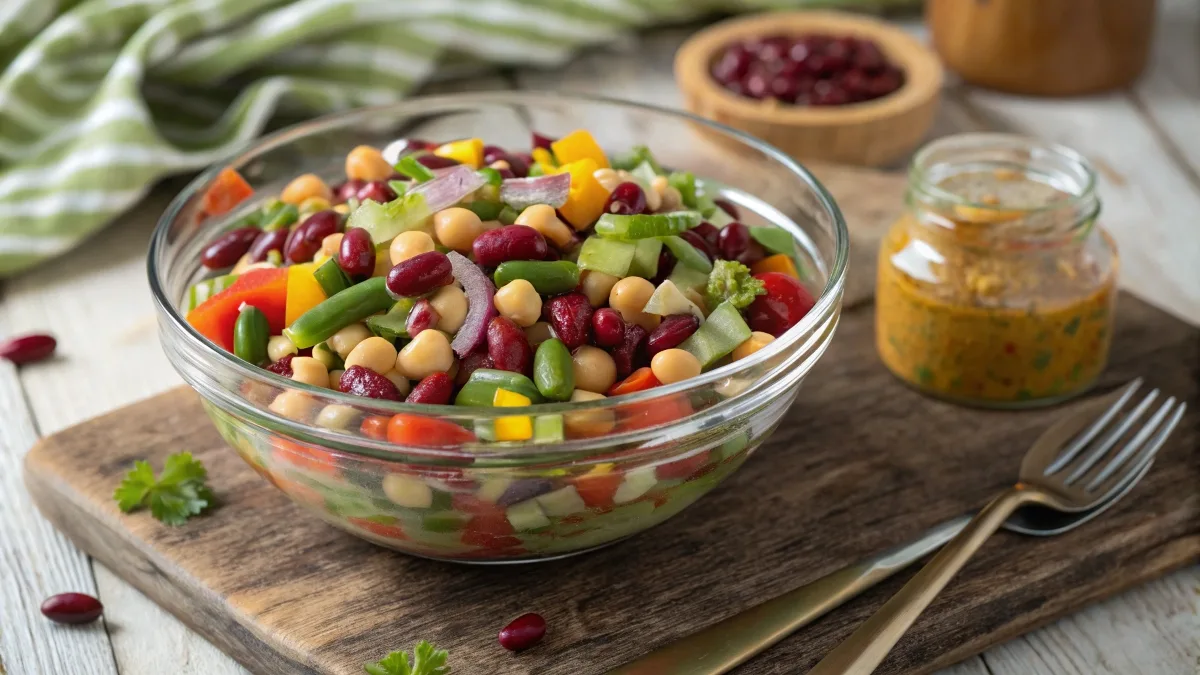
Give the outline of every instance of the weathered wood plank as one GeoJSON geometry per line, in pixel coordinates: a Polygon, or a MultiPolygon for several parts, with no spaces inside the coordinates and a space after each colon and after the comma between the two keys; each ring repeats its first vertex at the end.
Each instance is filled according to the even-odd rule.
{"type": "Polygon", "coordinates": [[[1177,160],[1194,185],[1200,190],[1200,37],[1200,4],[1192,0],[1160,0],[1160,8],[1150,62],[1146,72],[1133,89],[1135,99],[1141,110],[1157,127],[1174,151],[1171,158],[1177,160]]]}

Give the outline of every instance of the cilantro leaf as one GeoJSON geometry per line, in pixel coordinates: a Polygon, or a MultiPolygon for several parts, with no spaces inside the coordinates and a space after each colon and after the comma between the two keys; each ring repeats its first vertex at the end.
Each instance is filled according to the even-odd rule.
{"type": "Polygon", "coordinates": [[[451,669],[445,665],[448,657],[448,651],[438,649],[428,641],[421,641],[414,647],[411,667],[408,653],[404,651],[395,651],[390,653],[378,662],[365,664],[363,669],[370,675],[449,675],[451,669]]]}
{"type": "Polygon", "coordinates": [[[717,260],[709,276],[706,291],[706,301],[710,307],[714,307],[727,300],[737,308],[742,309],[750,305],[758,295],[766,294],[765,286],[761,280],[753,278],[748,267],[736,261],[717,260]]]}
{"type": "Polygon", "coordinates": [[[161,476],[156,479],[152,468],[148,462],[139,460],[114,492],[114,498],[122,511],[127,513],[144,506],[149,506],[152,516],[168,525],[177,526],[184,524],[188,518],[199,514],[215,503],[215,495],[205,483],[207,476],[206,468],[189,453],[178,453],[167,458],[161,476]]]}

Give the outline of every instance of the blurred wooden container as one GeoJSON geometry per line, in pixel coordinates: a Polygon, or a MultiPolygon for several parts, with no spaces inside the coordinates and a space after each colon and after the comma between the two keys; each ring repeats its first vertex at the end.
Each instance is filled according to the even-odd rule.
{"type": "Polygon", "coordinates": [[[922,142],[934,119],[943,81],[943,69],[935,54],[901,29],[872,18],[836,12],[796,11],[759,14],[727,20],[697,32],[683,44],[675,56],[675,77],[683,93],[687,108],[696,114],[754,135],[802,161],[823,161],[870,166],[889,165],[906,156],[922,142]],[[714,80],[709,70],[723,48],[743,39],[781,34],[798,37],[815,33],[872,39],[891,62],[905,72],[905,83],[898,91],[876,100],[839,106],[795,106],[771,100],[757,101],[729,92],[714,80]]]}

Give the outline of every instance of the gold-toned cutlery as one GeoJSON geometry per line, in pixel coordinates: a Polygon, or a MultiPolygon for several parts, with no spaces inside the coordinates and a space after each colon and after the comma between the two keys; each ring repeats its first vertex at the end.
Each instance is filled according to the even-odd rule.
{"type": "Polygon", "coordinates": [[[1100,409],[1106,398],[1084,408],[1052,427],[1037,440],[1022,460],[1018,482],[988,503],[967,526],[878,611],[812,669],[808,675],[867,675],[875,670],[915,620],[970,558],[1015,510],[1030,503],[1067,513],[1083,512],[1098,506],[1124,490],[1127,481],[1144,470],[1184,414],[1187,405],[1170,397],[1144,422],[1140,422],[1158,397],[1158,389],[1151,391],[1129,412],[1121,414],[1141,383],[1140,378],[1127,386],[1110,406],[1100,409]]]}
{"type": "MultiPolygon", "coordinates": [[[[802,627],[934,551],[961,532],[971,521],[971,516],[964,516],[936,525],[916,539],[865,559],[746,610],[653,651],[612,671],[608,675],[717,675],[728,672],[802,627]]],[[[1149,471],[1153,458],[1153,451],[1139,461],[1137,471],[1125,472],[1103,500],[1087,510],[1064,512],[1032,504],[1021,507],[1004,520],[1002,526],[1007,530],[1034,536],[1050,536],[1071,530],[1101,514],[1128,492],[1149,471]]],[[[1048,430],[1035,444],[1037,448],[1047,437],[1070,439],[1075,434],[1065,427],[1077,430],[1094,418],[1094,404],[1048,430]]],[[[1107,424],[1140,384],[1138,379],[1118,395],[1118,400],[1096,424],[1107,424]]],[[[1155,442],[1159,445],[1178,420],[1178,414],[1155,442]]],[[[1063,448],[1060,459],[1073,450],[1059,443],[1050,449],[1063,448]]],[[[1109,402],[1110,398],[1098,399],[1098,404],[1109,402]]],[[[1080,436],[1080,445],[1091,440],[1080,436]]]]}

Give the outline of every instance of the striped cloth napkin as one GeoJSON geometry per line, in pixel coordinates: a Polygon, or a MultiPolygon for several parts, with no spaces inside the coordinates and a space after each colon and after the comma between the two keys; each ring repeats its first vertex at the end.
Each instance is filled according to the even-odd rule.
{"type": "Polygon", "coordinates": [[[0,278],[67,250],[139,200],[159,178],[212,164],[257,137],[275,114],[308,115],[392,102],[431,78],[495,63],[546,67],[561,64],[582,47],[613,42],[643,26],[690,19],[713,12],[822,4],[881,4],[876,0],[572,0],[0,0],[0,63],[7,63],[0,77],[0,278]]]}

